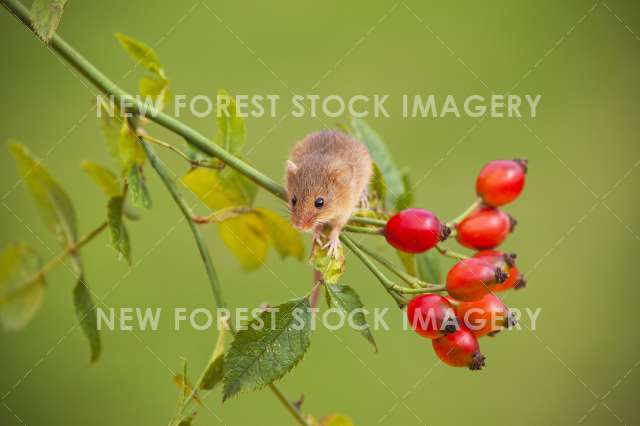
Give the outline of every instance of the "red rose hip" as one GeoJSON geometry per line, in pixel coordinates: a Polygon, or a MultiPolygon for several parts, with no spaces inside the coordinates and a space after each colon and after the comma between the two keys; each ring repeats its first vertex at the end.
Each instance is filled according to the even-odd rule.
{"type": "Polygon", "coordinates": [[[478,337],[497,332],[514,325],[514,320],[509,310],[499,298],[492,294],[488,294],[479,300],[471,302],[461,302],[457,308],[457,312],[462,322],[472,333],[478,337]]]}
{"type": "Polygon", "coordinates": [[[435,294],[424,294],[413,298],[409,303],[407,307],[407,318],[412,328],[419,334],[424,337],[431,339],[437,338],[457,330],[457,322],[454,308],[451,304],[445,297],[435,294]]]}
{"type": "Polygon", "coordinates": [[[470,258],[461,261],[454,265],[447,275],[446,282],[446,287],[450,296],[457,300],[464,301],[475,301],[490,293],[495,285],[505,281],[508,276],[499,268],[497,268],[483,259],[477,258],[470,258]]]}
{"type": "Polygon", "coordinates": [[[505,253],[493,250],[483,250],[476,253],[473,257],[483,259],[507,273],[507,278],[503,283],[499,283],[494,286],[492,290],[494,292],[499,292],[508,290],[512,288],[517,290],[526,287],[526,280],[519,270],[515,263],[516,257],[516,253],[505,253]]]}
{"type": "Polygon", "coordinates": [[[485,366],[485,357],[481,354],[479,345],[476,337],[468,329],[462,328],[455,332],[431,341],[436,354],[445,364],[456,367],[467,367],[472,370],[479,370],[485,366]]]}
{"type": "Polygon", "coordinates": [[[457,239],[460,244],[468,248],[481,250],[494,248],[500,245],[513,230],[517,222],[511,217],[500,209],[487,206],[480,206],[474,210],[457,225],[457,239]]]}
{"type": "Polygon", "coordinates": [[[394,247],[399,250],[410,253],[421,253],[433,248],[438,242],[447,238],[450,233],[450,229],[441,223],[439,219],[431,212],[426,210],[421,209],[411,208],[399,212],[389,219],[384,229],[384,234],[387,241],[394,247]]]}
{"type": "Polygon", "coordinates": [[[478,175],[476,183],[476,190],[477,194],[486,204],[497,207],[510,203],[518,197],[524,188],[525,180],[525,175],[527,171],[527,160],[516,159],[514,160],[494,160],[485,165],[478,175]]]}

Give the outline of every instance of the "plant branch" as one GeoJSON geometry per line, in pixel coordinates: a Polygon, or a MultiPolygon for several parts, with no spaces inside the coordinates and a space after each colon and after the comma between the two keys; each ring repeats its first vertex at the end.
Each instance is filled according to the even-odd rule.
{"type": "Polygon", "coordinates": [[[458,260],[462,260],[469,259],[469,256],[456,252],[450,250],[449,248],[441,246],[442,245],[438,244],[436,246],[436,250],[442,255],[448,257],[458,260]]]}
{"type": "Polygon", "coordinates": [[[387,222],[387,221],[380,219],[373,218],[360,216],[353,216],[350,218],[350,222],[366,225],[372,225],[380,227],[385,227],[387,222]]]}
{"type": "Polygon", "coordinates": [[[459,223],[474,210],[482,203],[482,199],[476,199],[466,210],[459,215],[453,219],[447,222],[446,224],[452,231],[455,230],[457,224],[459,223]]]}
{"type": "Polygon", "coordinates": [[[398,294],[394,287],[398,287],[377,268],[369,258],[356,244],[351,238],[343,233],[340,236],[341,241],[355,254],[380,282],[388,293],[392,296],[397,303],[399,307],[406,305],[407,301],[405,298],[398,294]]]}
{"type": "Polygon", "coordinates": [[[188,155],[169,143],[163,141],[149,135],[141,129],[139,132],[138,136],[143,138],[146,142],[150,142],[157,145],[161,146],[174,152],[189,162],[192,167],[202,167],[216,169],[220,169],[220,167],[213,165],[209,163],[196,160],[189,157],[188,155]]]}
{"type": "Polygon", "coordinates": [[[252,209],[248,207],[240,207],[233,206],[225,208],[216,211],[206,216],[193,215],[192,219],[195,223],[200,224],[216,223],[221,222],[226,220],[240,215],[252,211],[252,209]]]}
{"type": "Polygon", "coordinates": [[[344,230],[349,232],[356,233],[364,234],[377,235],[382,235],[382,231],[381,228],[369,228],[357,226],[347,225],[344,228],[344,230]]]}

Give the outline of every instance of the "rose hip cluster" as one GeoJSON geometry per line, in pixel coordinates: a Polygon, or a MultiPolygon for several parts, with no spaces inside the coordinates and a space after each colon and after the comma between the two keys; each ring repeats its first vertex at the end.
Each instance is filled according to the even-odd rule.
{"type": "MultiPolygon", "coordinates": [[[[453,233],[459,244],[477,252],[471,257],[461,256],[459,260],[449,271],[446,278],[447,296],[432,293],[422,294],[412,299],[407,306],[407,316],[410,324],[417,333],[431,340],[435,353],[446,364],[458,367],[465,366],[473,370],[481,369],[485,363],[485,358],[480,351],[478,337],[495,334],[504,328],[513,325],[514,321],[508,309],[494,293],[524,287],[526,282],[515,264],[516,255],[495,250],[515,228],[516,220],[499,208],[516,199],[524,189],[527,160],[494,160],[484,166],[477,177],[476,191],[480,201],[474,209],[464,217],[447,225],[443,224],[432,212],[421,209],[406,209],[390,218],[384,230],[385,237],[389,244],[399,250],[410,253],[422,253],[433,248],[453,233]]],[[[445,254],[447,249],[437,248],[445,254]]]]}

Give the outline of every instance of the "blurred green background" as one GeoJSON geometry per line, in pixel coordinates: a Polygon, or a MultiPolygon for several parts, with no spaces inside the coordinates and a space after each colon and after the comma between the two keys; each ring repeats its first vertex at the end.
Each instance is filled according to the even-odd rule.
{"type": "MultiPolygon", "coordinates": [[[[531,166],[524,196],[507,208],[521,223],[504,248],[519,253],[519,263],[531,283],[526,290],[504,294],[509,306],[543,308],[536,331],[515,331],[480,340],[489,366],[481,372],[449,368],[439,363],[426,340],[398,329],[400,314],[390,316],[393,331],[375,333],[381,351],[374,355],[365,340],[349,330],[316,332],[305,360],[280,385],[291,398],[305,394],[304,410],[320,417],[334,411],[346,412],[358,425],[473,424],[639,424],[640,348],[637,330],[639,221],[639,113],[640,3],[633,1],[493,1],[489,2],[381,1],[135,1],[83,2],[70,0],[59,33],[105,73],[131,91],[143,73],[119,47],[112,33],[120,31],[154,46],[177,94],[214,94],[218,88],[248,94],[317,93],[323,95],[390,94],[391,118],[368,119],[387,141],[397,164],[411,168],[418,205],[452,218],[473,200],[475,175],[484,162],[496,158],[528,157],[531,166]],[[401,94],[488,95],[492,93],[542,94],[536,119],[402,118],[398,111],[401,94]]],[[[103,359],[88,367],[88,346],[75,325],[71,294],[74,279],[64,267],[51,273],[44,307],[22,333],[1,335],[0,425],[107,425],[166,424],[174,412],[177,391],[170,376],[187,357],[193,376],[204,365],[215,342],[215,332],[173,331],[172,308],[213,307],[205,274],[186,225],[156,176],[148,172],[154,205],[139,222],[130,223],[135,268],[118,261],[105,235],[83,250],[89,285],[112,307],[161,307],[166,309],[158,332],[103,332],[103,359]]],[[[24,141],[74,197],[82,234],[103,221],[106,201],[78,166],[84,158],[112,165],[93,110],[95,89],[89,87],[6,11],[1,11],[0,138],[24,141]]],[[[272,252],[267,267],[245,274],[211,228],[205,232],[230,305],[254,307],[264,302],[277,303],[308,292],[312,273],[306,262],[281,261],[272,252]]],[[[6,150],[0,157],[2,246],[13,240],[26,240],[48,260],[59,248],[41,222],[6,150]]],[[[249,160],[278,180],[293,141],[335,119],[282,118],[288,104],[283,102],[276,118],[247,119],[249,160]]],[[[218,389],[205,400],[213,413],[200,409],[197,425],[292,425],[292,420],[268,391],[247,394],[221,405],[218,389]]],[[[368,307],[394,306],[388,296],[356,260],[351,258],[344,281],[357,289],[368,307]]],[[[213,137],[214,120],[183,116],[183,120],[213,137]]],[[[176,172],[187,167],[170,152],[160,153],[176,172]]],[[[261,194],[257,204],[285,210],[267,194],[261,194]]],[[[151,125],[155,135],[175,143],[179,139],[151,125]]],[[[383,249],[382,241],[369,238],[370,245],[383,249]]]]}

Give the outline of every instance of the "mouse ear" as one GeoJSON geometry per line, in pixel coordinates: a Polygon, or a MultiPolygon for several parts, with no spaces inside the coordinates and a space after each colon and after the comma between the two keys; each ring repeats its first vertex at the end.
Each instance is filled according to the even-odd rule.
{"type": "Polygon", "coordinates": [[[351,185],[350,184],[354,174],[354,165],[346,165],[334,171],[334,177],[337,182],[342,185],[345,186],[351,185]]]}
{"type": "Polygon", "coordinates": [[[287,160],[287,171],[292,174],[296,174],[298,170],[298,166],[290,160],[287,160]]]}

